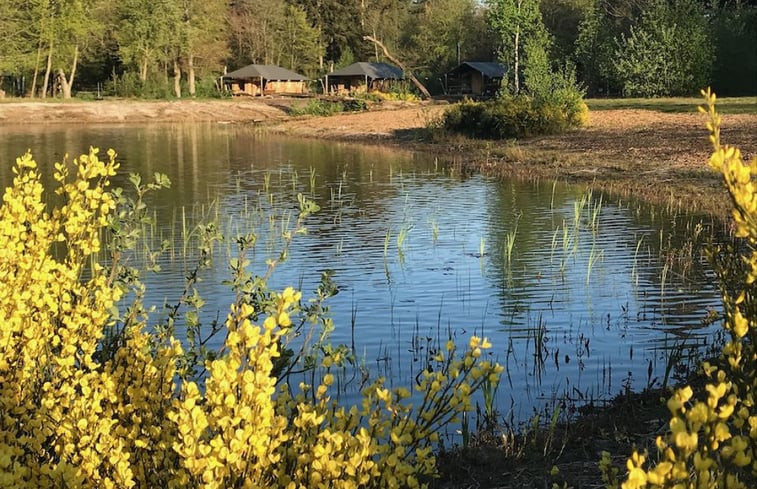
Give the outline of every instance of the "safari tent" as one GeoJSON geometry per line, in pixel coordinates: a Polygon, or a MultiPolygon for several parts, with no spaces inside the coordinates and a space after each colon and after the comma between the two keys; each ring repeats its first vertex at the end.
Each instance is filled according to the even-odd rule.
{"type": "Polygon", "coordinates": [[[507,72],[507,68],[503,63],[491,62],[465,61],[450,71],[445,76],[447,94],[454,95],[492,96],[496,94],[500,87],[504,77],[507,72]]]}
{"type": "Polygon", "coordinates": [[[272,65],[251,64],[222,76],[224,84],[234,95],[242,95],[257,96],[278,94],[279,95],[291,95],[307,93],[307,77],[278,66],[272,65]]]}
{"type": "Polygon", "coordinates": [[[357,62],[325,75],[325,91],[329,94],[344,95],[352,93],[361,93],[373,91],[380,91],[385,92],[389,91],[394,83],[404,79],[403,70],[393,65],[381,62],[357,62]]]}

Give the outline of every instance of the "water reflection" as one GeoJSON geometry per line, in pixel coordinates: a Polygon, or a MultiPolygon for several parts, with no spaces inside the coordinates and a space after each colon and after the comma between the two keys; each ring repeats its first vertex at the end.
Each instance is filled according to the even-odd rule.
{"type": "MultiPolygon", "coordinates": [[[[161,258],[162,273],[146,277],[154,306],[177,300],[191,259],[181,251],[192,239],[194,225],[208,219],[236,232],[256,232],[260,243],[252,259],[260,273],[266,258],[279,250],[281,230],[294,220],[298,192],[313,198],[323,209],[307,222],[308,235],[296,238],[289,257],[270,282],[276,289],[291,285],[313,291],[322,272],[330,270],[341,291],[329,302],[337,329],[332,340],[354,346],[360,363],[373,375],[388,375],[390,384],[410,384],[425,365],[430,348],[452,336],[462,342],[473,333],[488,336],[495,346],[492,355],[509,368],[499,391],[500,406],[512,406],[513,418],[522,419],[549,399],[581,401],[608,399],[628,383],[638,388],[665,380],[686,344],[700,347],[711,341],[713,328],[702,321],[711,309],[719,309],[719,294],[710,284],[711,274],[691,244],[692,230],[700,221],[683,214],[661,218],[662,210],[621,202],[573,186],[492,181],[479,176],[462,177],[447,170],[446,165],[427,155],[340,143],[295,140],[260,134],[252,128],[206,124],[139,126],[26,127],[0,133],[0,182],[9,185],[11,159],[31,147],[38,161],[49,165],[65,153],[80,154],[90,145],[117,149],[121,163],[120,185],[127,186],[127,173],[167,173],[173,187],[151,198],[158,224],[148,232],[156,244],[168,238],[173,248],[161,258]],[[687,260],[675,258],[689,248],[687,260]]],[[[222,281],[230,278],[225,259],[237,253],[229,241],[218,248],[215,266],[203,276],[199,291],[207,301],[205,322],[223,316],[232,296],[222,281]]]]}

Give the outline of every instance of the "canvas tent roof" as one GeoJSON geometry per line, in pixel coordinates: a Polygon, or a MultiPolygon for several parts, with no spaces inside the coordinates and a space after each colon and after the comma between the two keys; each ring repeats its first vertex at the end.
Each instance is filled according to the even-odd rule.
{"type": "Polygon", "coordinates": [[[278,66],[272,65],[251,64],[244,67],[224,75],[223,79],[238,79],[261,78],[268,80],[280,80],[303,81],[308,80],[305,76],[278,66]]]}
{"type": "Polygon", "coordinates": [[[403,79],[403,71],[399,68],[391,64],[379,62],[357,62],[348,66],[330,73],[326,76],[366,76],[373,79],[403,79]]]}
{"type": "Polygon", "coordinates": [[[476,62],[466,61],[450,71],[450,73],[458,72],[465,66],[469,67],[477,71],[490,78],[502,78],[507,71],[507,67],[503,64],[495,62],[476,62]]]}

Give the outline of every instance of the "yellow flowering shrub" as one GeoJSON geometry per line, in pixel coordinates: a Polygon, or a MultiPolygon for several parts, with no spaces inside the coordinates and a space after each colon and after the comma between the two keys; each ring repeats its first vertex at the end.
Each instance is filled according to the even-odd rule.
{"type": "Polygon", "coordinates": [[[334,377],[329,371],[340,351],[321,359],[322,377],[318,385],[289,386],[280,375],[281,361],[302,295],[293,290],[238,293],[225,322],[225,339],[221,349],[210,356],[189,355],[166,327],[153,332],[147,325],[147,313],[141,308],[142,284],[117,262],[128,240],[115,234],[110,270],[96,264],[108,229],[129,213],[115,210],[121,194],[108,189],[117,168],[114,151],[102,162],[94,149],[71,163],[55,164],[60,205],[49,210],[36,164],[29,153],[16,160],[14,184],[5,191],[0,209],[0,394],[0,487],[60,487],[103,488],[158,487],[278,487],[291,488],[424,487],[437,470],[432,449],[441,428],[471,408],[470,395],[485,382],[496,382],[503,367],[481,358],[489,341],[474,337],[461,355],[452,341],[434,358],[438,368],[424,372],[414,390],[385,388],[382,378],[365,389],[359,406],[343,406],[329,396],[334,377]],[[128,287],[140,289],[122,317],[114,314],[128,287]],[[187,368],[187,357],[202,364],[187,368]]]}
{"type": "MultiPolygon", "coordinates": [[[[620,486],[624,489],[655,488],[705,488],[752,489],[757,486],[757,415],[754,410],[757,384],[757,300],[753,287],[757,274],[757,189],[753,183],[757,172],[757,157],[746,163],[739,149],[722,144],[720,138],[721,119],[715,109],[716,96],[708,90],[704,93],[708,107],[699,109],[710,117],[707,124],[713,149],[709,162],[710,167],[721,174],[732,200],[737,237],[746,239],[745,251],[741,251],[742,262],[738,268],[747,270],[736,277],[722,275],[735,272],[720,270],[726,318],[724,326],[729,334],[729,339],[716,366],[705,361],[702,368],[707,381],[703,392],[697,393],[689,386],[677,389],[666,403],[671,415],[669,433],[656,439],[658,456],[648,464],[648,455],[636,452],[627,460],[628,477],[620,486]]],[[[600,464],[607,487],[618,488],[617,471],[610,466],[609,454],[605,453],[600,464]]]]}

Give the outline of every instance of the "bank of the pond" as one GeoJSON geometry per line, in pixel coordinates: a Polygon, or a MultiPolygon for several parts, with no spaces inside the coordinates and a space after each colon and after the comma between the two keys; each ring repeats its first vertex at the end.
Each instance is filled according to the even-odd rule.
{"type": "MultiPolygon", "coordinates": [[[[672,113],[653,110],[605,107],[591,112],[587,128],[560,135],[505,142],[493,141],[473,141],[428,128],[437,125],[447,103],[377,103],[370,112],[346,113],[328,117],[293,117],[287,114],[292,106],[305,103],[303,99],[270,98],[263,99],[156,101],[116,100],[54,102],[5,100],[0,105],[0,130],[23,130],[27,124],[59,124],[189,122],[251,123],[264,125],[273,131],[299,137],[310,137],[402,146],[451,157],[467,170],[530,179],[556,179],[589,184],[599,188],[657,203],[723,216],[727,213],[728,203],[719,180],[705,165],[709,150],[703,117],[694,111],[672,113]]],[[[724,114],[723,140],[744,150],[748,157],[754,156],[757,145],[757,113],[724,114]]]]}
{"type": "Polygon", "coordinates": [[[68,101],[54,100],[49,101],[21,99],[0,100],[0,131],[13,130],[29,124],[83,124],[136,123],[141,124],[152,123],[205,122],[234,123],[268,123],[286,118],[292,102],[290,99],[272,100],[265,103],[247,99],[155,101],[114,99],[87,101],[73,99],[68,101]]]}

